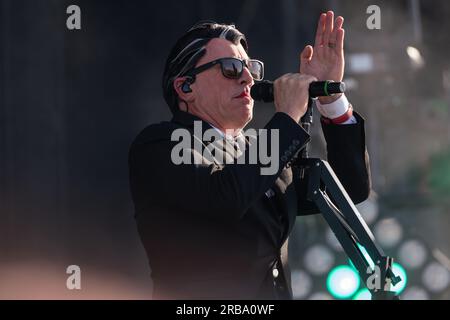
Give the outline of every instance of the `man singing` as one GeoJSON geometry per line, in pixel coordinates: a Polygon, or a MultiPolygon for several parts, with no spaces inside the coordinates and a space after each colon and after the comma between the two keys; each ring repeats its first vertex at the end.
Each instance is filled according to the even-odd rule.
{"type": "MultiPolygon", "coordinates": [[[[311,138],[298,122],[307,110],[309,84],[314,81],[328,80],[342,81],[344,72],[344,33],[342,16],[335,19],[332,11],[320,15],[314,47],[308,46],[301,52],[299,73],[285,74],[274,81],[274,97],[275,113],[264,128],[269,135],[276,133],[276,170],[270,174],[262,174],[265,165],[260,162],[238,161],[251,158],[251,142],[243,136],[243,129],[252,118],[254,102],[249,93],[254,83],[263,78],[264,67],[263,62],[249,58],[246,37],[232,25],[204,22],[196,24],[178,40],[167,58],[162,85],[165,99],[173,114],[173,120],[147,126],[135,139],[129,153],[130,184],[135,208],[138,230],[149,259],[154,286],[153,299],[292,299],[287,252],[288,237],[294,225],[296,217],[312,213],[304,208],[306,201],[299,175],[293,163],[299,152],[311,138]],[[174,132],[186,132],[193,144],[180,151],[191,161],[180,163],[174,160],[179,141],[174,140],[174,132]],[[205,130],[216,132],[219,139],[205,139],[205,130]]],[[[364,120],[355,112],[345,96],[341,95],[319,98],[317,105],[327,146],[328,160],[354,202],[358,203],[366,199],[370,189],[370,178],[364,134],[364,120]]],[[[274,142],[268,138],[267,143],[273,146],[274,142]]]]}

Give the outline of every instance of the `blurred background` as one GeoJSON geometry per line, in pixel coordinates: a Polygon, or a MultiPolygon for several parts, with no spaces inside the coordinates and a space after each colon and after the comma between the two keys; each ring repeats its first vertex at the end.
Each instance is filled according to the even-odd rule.
{"type": "MultiPolygon", "coordinates": [[[[358,207],[382,248],[396,260],[395,271],[406,279],[394,289],[407,299],[450,299],[450,293],[450,125],[450,18],[450,2],[443,0],[428,1],[412,0],[377,1],[315,0],[175,1],[113,0],[0,0],[0,299],[147,299],[151,297],[150,268],[135,227],[133,205],[128,187],[127,151],[134,137],[148,124],[170,119],[171,115],[162,97],[160,81],[166,56],[177,38],[198,20],[208,19],[235,24],[248,38],[251,56],[266,62],[266,78],[273,79],[287,72],[296,72],[299,67],[299,52],[313,41],[318,15],[329,9],[346,18],[346,79],[348,96],[355,108],[366,120],[367,145],[370,155],[373,184],[372,196],[358,207]],[[81,30],[66,29],[67,7],[73,3],[81,8],[81,30]],[[67,290],[68,265],[78,265],[81,269],[81,290],[67,290]],[[381,30],[369,30],[366,23],[371,15],[365,12],[370,4],[381,8],[381,30]]],[[[299,218],[290,240],[290,257],[295,299],[365,299],[367,295],[353,268],[321,216],[299,218]]],[[[250,127],[263,127],[275,110],[272,105],[255,104],[255,115],[250,127]]],[[[313,132],[312,156],[326,157],[317,114],[313,132]]]]}

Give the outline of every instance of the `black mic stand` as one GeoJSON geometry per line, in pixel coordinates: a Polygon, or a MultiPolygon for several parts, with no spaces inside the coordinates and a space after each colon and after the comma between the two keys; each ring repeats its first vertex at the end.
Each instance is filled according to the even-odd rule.
{"type": "MultiPolygon", "coordinates": [[[[395,293],[389,290],[392,285],[396,285],[401,279],[393,274],[392,267],[393,259],[385,255],[383,251],[376,243],[373,235],[331,167],[328,162],[317,158],[308,158],[308,143],[303,150],[301,156],[292,164],[300,169],[300,179],[307,179],[307,200],[314,202],[330,227],[346,253],[359,273],[361,279],[372,295],[372,300],[399,300],[395,293]],[[378,288],[375,284],[381,284],[378,288]]],[[[310,98],[307,111],[301,120],[302,127],[309,133],[313,120],[313,99],[310,98]]]]}

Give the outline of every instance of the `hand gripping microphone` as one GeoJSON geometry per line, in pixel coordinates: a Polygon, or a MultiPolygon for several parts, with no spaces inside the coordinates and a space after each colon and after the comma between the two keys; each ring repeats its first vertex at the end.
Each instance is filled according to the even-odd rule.
{"type": "MultiPolygon", "coordinates": [[[[313,98],[329,96],[340,93],[344,93],[346,88],[344,82],[320,81],[310,83],[309,92],[310,99],[313,98]]],[[[274,101],[273,82],[265,80],[266,81],[261,81],[254,84],[251,89],[251,96],[255,101],[272,102],[274,101]]]]}

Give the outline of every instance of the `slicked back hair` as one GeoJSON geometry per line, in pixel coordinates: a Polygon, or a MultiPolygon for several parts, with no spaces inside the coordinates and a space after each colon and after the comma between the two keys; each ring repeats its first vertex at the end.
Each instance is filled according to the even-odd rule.
{"type": "Polygon", "coordinates": [[[186,32],[176,43],[170,52],[166,62],[162,80],[163,95],[172,113],[178,110],[179,98],[172,84],[176,78],[184,76],[189,70],[195,67],[198,62],[206,53],[206,46],[212,38],[220,38],[228,40],[236,45],[241,44],[248,54],[248,48],[245,36],[231,24],[221,24],[211,21],[202,21],[197,23],[186,32]]]}

